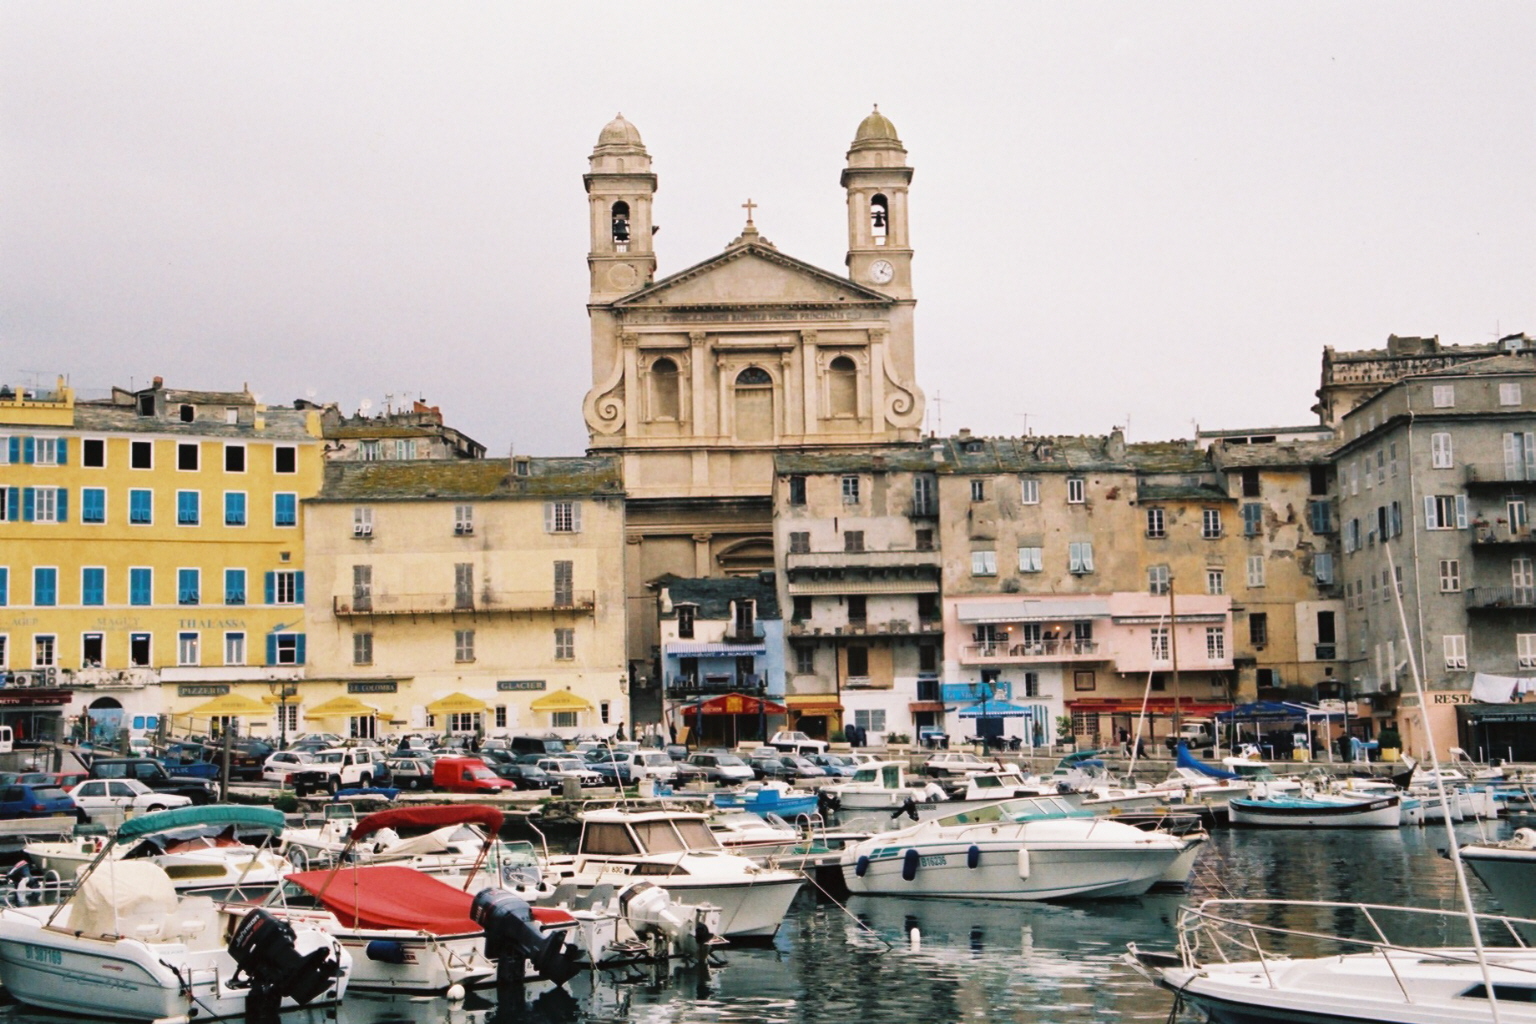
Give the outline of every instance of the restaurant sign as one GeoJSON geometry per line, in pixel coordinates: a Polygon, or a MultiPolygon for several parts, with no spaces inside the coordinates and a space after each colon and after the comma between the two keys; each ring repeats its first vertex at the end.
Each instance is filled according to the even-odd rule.
{"type": "Polygon", "coordinates": [[[179,697],[217,697],[226,695],[230,693],[230,684],[215,683],[217,684],[178,684],[177,693],[179,697]]]}
{"type": "Polygon", "coordinates": [[[520,691],[542,691],[546,689],[546,680],[502,680],[497,682],[497,690],[501,692],[520,691]]]}
{"type": "Polygon", "coordinates": [[[348,681],[346,691],[350,694],[373,694],[394,693],[398,692],[398,682],[393,680],[381,680],[377,681],[348,681]]]}

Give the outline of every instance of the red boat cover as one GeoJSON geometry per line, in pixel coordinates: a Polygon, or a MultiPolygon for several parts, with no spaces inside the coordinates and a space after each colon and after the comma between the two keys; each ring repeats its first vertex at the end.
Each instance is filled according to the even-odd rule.
{"type": "Polygon", "coordinates": [[[383,828],[418,827],[433,829],[455,824],[482,824],[494,836],[503,823],[503,813],[498,809],[487,805],[460,804],[390,809],[368,814],[357,823],[350,836],[355,840],[359,840],[383,828]]]}
{"type": "MultiPolygon", "coordinates": [[[[474,895],[412,868],[400,866],[356,866],[338,870],[327,888],[325,881],[333,876],[332,870],[317,870],[290,874],[285,877],[316,897],[346,926],[364,928],[395,928],[424,931],[437,935],[457,935],[480,932],[482,928],[469,917],[474,895]]],[[[543,926],[566,924],[575,920],[569,912],[559,908],[533,907],[531,916],[543,926]]]]}

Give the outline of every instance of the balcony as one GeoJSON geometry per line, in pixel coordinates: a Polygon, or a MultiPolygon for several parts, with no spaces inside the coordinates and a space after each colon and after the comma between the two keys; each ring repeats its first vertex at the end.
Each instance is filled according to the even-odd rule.
{"type": "Polygon", "coordinates": [[[1315,659],[1319,661],[1330,661],[1337,660],[1337,648],[1336,644],[1330,643],[1327,644],[1319,643],[1315,645],[1315,659]]]}
{"type": "Polygon", "coordinates": [[[925,635],[930,636],[942,633],[942,621],[937,618],[922,618],[915,621],[910,619],[868,620],[851,622],[846,625],[816,625],[809,622],[792,620],[788,624],[788,635],[792,637],[809,637],[842,638],[853,636],[898,636],[905,635],[918,636],[925,635]]]}
{"type": "Polygon", "coordinates": [[[1466,607],[1470,610],[1481,610],[1488,611],[1529,609],[1536,608],[1536,587],[1514,587],[1473,587],[1466,590],[1466,607]]]}
{"type": "Polygon", "coordinates": [[[1099,652],[1099,645],[1093,641],[1069,639],[1051,639],[1029,642],[995,641],[974,643],[962,646],[960,660],[963,665],[1010,664],[1024,664],[1036,662],[1101,661],[1106,659],[1099,652]]]}
{"type": "Polygon", "coordinates": [[[939,551],[910,549],[912,550],[813,552],[788,554],[786,564],[788,571],[847,569],[852,568],[865,569],[940,568],[942,561],[939,551]]]}
{"type": "Polygon", "coordinates": [[[1512,549],[1536,547],[1536,531],[1529,526],[1523,527],[1517,531],[1512,531],[1506,526],[1477,527],[1472,540],[1473,548],[1484,549],[1512,549]]]}
{"type": "Polygon", "coordinates": [[[766,635],[764,624],[760,619],[749,623],[736,623],[723,635],[722,642],[730,644],[741,644],[748,645],[755,644],[764,640],[766,635]]]}
{"type": "Polygon", "coordinates": [[[909,518],[918,519],[933,519],[939,517],[939,504],[936,497],[922,499],[915,499],[909,504],[907,513],[909,518]]]}
{"type": "Polygon", "coordinates": [[[1492,463],[1469,463],[1464,466],[1465,482],[1469,487],[1483,487],[1516,484],[1536,485],[1536,471],[1524,466],[1501,462],[1492,463]]]}
{"type": "Polygon", "coordinates": [[[357,602],[351,595],[333,597],[333,614],[338,617],[370,616],[375,617],[502,614],[525,613],[589,613],[595,608],[595,591],[579,590],[557,594],[552,591],[482,591],[471,596],[451,591],[396,594],[376,593],[357,602]]]}
{"type": "Polygon", "coordinates": [[[726,674],[708,674],[702,677],[677,675],[667,677],[664,688],[666,698],[676,700],[687,700],[702,697],[708,697],[731,693],[740,693],[750,695],[764,695],[767,688],[767,677],[762,673],[736,675],[726,674]]]}

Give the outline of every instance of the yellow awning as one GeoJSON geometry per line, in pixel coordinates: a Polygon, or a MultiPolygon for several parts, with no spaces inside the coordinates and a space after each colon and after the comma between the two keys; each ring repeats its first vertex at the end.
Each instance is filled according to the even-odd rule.
{"type": "Polygon", "coordinates": [[[378,709],[364,704],[349,696],[339,696],[303,712],[306,718],[316,718],[376,715],[378,709]]]}
{"type": "Polygon", "coordinates": [[[592,710],[592,704],[586,700],[568,690],[560,690],[548,694],[533,701],[529,706],[531,710],[538,712],[587,711],[592,710]]]}
{"type": "Polygon", "coordinates": [[[819,710],[829,710],[842,711],[843,707],[836,695],[826,694],[822,695],[809,694],[805,695],[789,695],[784,698],[784,703],[791,709],[806,711],[814,709],[819,710]]]}
{"type": "Polygon", "coordinates": [[[216,698],[183,713],[198,716],[234,716],[265,715],[269,713],[268,707],[260,702],[240,694],[231,693],[216,698]]]}
{"type": "Polygon", "coordinates": [[[489,706],[484,702],[460,692],[456,692],[427,705],[427,712],[434,715],[461,713],[486,712],[489,706]]]}

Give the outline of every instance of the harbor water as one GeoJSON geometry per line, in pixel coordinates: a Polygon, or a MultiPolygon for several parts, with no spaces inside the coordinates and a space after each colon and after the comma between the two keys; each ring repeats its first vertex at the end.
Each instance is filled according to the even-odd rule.
{"type": "MultiPolygon", "coordinates": [[[[1438,852],[1448,844],[1443,827],[1356,831],[1218,830],[1201,857],[1191,892],[1092,902],[1023,904],[857,897],[844,907],[804,891],[771,945],[726,950],[725,966],[706,970],[643,968],[579,978],[565,990],[530,994],[519,1003],[498,1006],[495,989],[473,992],[463,1001],[354,993],[341,1007],[286,1015],[289,1024],[330,1021],[348,1024],[814,1024],[833,1021],[855,1024],[982,1021],[1076,1024],[1080,1022],[1169,1021],[1174,997],[1148,983],[1122,960],[1128,941],[1144,949],[1171,950],[1179,905],[1211,896],[1349,901],[1445,908],[1460,907],[1452,864],[1438,852]]],[[[1311,927],[1320,924],[1364,935],[1366,924],[1344,913],[1322,922],[1281,911],[1270,923],[1311,927]]],[[[0,1012],[0,1024],[65,1019],[11,1007],[0,1012]]],[[[1474,876],[1469,882],[1479,909],[1497,909],[1474,876]]],[[[1500,822],[1486,827],[1490,838],[1505,838],[1514,826],[1500,822]]],[[[1182,1010],[1171,1020],[1184,1024],[1204,1020],[1198,1011],[1182,1010]]],[[[1457,826],[1463,842],[1480,838],[1477,824],[1457,826]]],[[[1440,935],[1421,935],[1426,944],[1444,941],[1440,935]]]]}

